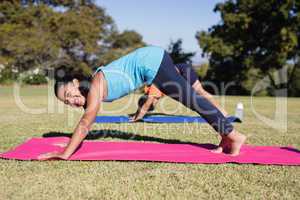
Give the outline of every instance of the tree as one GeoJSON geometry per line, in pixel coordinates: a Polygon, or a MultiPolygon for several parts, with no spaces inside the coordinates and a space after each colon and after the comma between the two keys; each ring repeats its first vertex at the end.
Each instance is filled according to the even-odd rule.
{"type": "Polygon", "coordinates": [[[125,30],[125,31],[119,34],[114,35],[114,39],[112,41],[112,48],[123,48],[121,49],[128,48],[134,46],[138,44],[143,44],[143,40],[142,36],[138,33],[132,30],[125,30]]]}
{"type": "Polygon", "coordinates": [[[70,8],[76,8],[80,6],[92,5],[94,4],[94,0],[21,0],[21,3],[24,5],[42,4],[45,4],[50,5],[55,7],[58,6],[64,6],[70,8]]]}
{"type": "Polygon", "coordinates": [[[218,3],[213,11],[220,12],[222,21],[218,24],[213,26],[207,31],[198,32],[196,36],[204,53],[210,57],[210,69],[208,73],[209,78],[218,83],[223,82],[227,83],[233,80],[239,85],[242,86],[243,81],[249,79],[250,70],[255,68],[260,70],[255,75],[265,76],[269,77],[274,88],[279,89],[287,86],[291,88],[292,82],[299,67],[300,15],[300,2],[295,0],[284,0],[280,1],[274,0],[265,1],[261,0],[230,0],[223,3],[218,3]],[[281,69],[290,62],[294,62],[294,66],[288,78],[287,84],[277,84],[272,75],[272,71],[281,69]]]}
{"type": "Polygon", "coordinates": [[[19,1],[9,0],[0,2],[0,64],[5,66],[7,73],[11,71],[23,72],[37,68],[49,68],[64,67],[72,71],[81,72],[85,74],[91,74],[92,68],[100,64],[104,64],[131,50],[144,45],[141,35],[134,31],[125,31],[120,34],[113,20],[105,11],[102,7],[96,5],[93,0],[25,0],[19,1]]]}
{"type": "Polygon", "coordinates": [[[179,39],[175,42],[171,41],[171,42],[168,48],[168,52],[172,58],[175,64],[176,63],[192,63],[192,58],[195,54],[195,52],[184,52],[182,46],[182,39],[179,39]]]}
{"type": "Polygon", "coordinates": [[[135,31],[131,30],[126,30],[120,33],[117,31],[113,32],[106,41],[108,45],[106,49],[100,53],[100,59],[98,65],[103,65],[108,63],[140,47],[145,46],[145,44],[141,35],[135,31]]]}

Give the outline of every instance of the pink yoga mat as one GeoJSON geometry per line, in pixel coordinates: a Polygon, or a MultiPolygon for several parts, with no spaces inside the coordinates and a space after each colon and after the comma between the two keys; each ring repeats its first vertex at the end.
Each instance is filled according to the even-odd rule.
{"type": "MultiPolygon", "coordinates": [[[[173,162],[180,163],[210,163],[214,164],[229,163],[246,163],[282,165],[300,165],[300,152],[296,149],[288,147],[262,146],[258,146],[244,145],[239,156],[234,157],[224,154],[215,154],[210,152],[210,149],[214,148],[215,146],[211,144],[167,144],[143,142],[112,142],[90,141],[85,141],[75,154],[73,154],[69,160],[89,160],[87,161],[100,160],[143,161],[173,162]]],[[[0,158],[23,160],[36,160],[39,154],[55,151],[63,151],[64,148],[54,145],[63,142],[68,142],[69,138],[65,137],[54,137],[52,138],[34,138],[29,140],[17,147],[13,150],[2,154],[0,154],[0,158]]]]}

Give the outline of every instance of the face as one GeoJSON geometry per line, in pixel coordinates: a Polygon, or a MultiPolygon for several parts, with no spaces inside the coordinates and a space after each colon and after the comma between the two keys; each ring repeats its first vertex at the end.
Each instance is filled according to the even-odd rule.
{"type": "Polygon", "coordinates": [[[73,80],[73,81],[59,87],[57,95],[59,100],[60,100],[66,104],[71,106],[74,107],[80,107],[84,106],[86,99],[81,93],[79,89],[79,81],[76,79],[73,80]]]}

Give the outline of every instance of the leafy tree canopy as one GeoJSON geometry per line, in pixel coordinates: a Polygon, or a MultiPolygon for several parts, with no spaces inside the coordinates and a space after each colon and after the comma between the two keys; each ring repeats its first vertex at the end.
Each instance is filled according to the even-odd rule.
{"type": "Polygon", "coordinates": [[[1,64],[10,69],[19,72],[37,68],[52,68],[64,66],[70,68],[75,71],[79,71],[87,74],[91,73],[91,69],[97,65],[109,62],[115,57],[110,55],[120,55],[131,49],[144,45],[142,38],[139,34],[134,31],[126,31],[119,33],[113,19],[107,14],[103,8],[97,5],[91,0],[24,0],[20,1],[9,0],[0,2],[0,58],[1,64]]]}
{"type": "Polygon", "coordinates": [[[258,74],[269,76],[275,88],[281,86],[276,86],[274,79],[271,74],[272,71],[282,69],[287,63],[292,62],[295,68],[289,74],[288,84],[290,86],[295,74],[296,68],[299,68],[299,63],[300,19],[300,2],[296,0],[271,0],[267,1],[261,0],[230,0],[223,3],[218,3],[213,11],[221,13],[221,22],[213,26],[207,31],[199,31],[196,36],[204,53],[210,57],[210,63],[209,78],[217,82],[225,81],[225,83],[233,80],[240,84],[249,77],[249,71],[253,68],[259,69],[258,74]]]}

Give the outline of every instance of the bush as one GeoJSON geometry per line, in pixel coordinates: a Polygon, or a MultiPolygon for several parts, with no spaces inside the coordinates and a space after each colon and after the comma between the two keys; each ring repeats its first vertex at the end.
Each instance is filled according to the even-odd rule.
{"type": "Polygon", "coordinates": [[[202,63],[198,65],[193,65],[194,68],[197,74],[200,78],[201,80],[205,79],[205,78],[207,74],[207,72],[209,68],[209,64],[207,63],[202,63]]]}
{"type": "Polygon", "coordinates": [[[15,74],[10,70],[6,68],[2,70],[0,70],[0,84],[9,84],[13,83],[16,79],[16,74],[15,74]]]}
{"type": "Polygon", "coordinates": [[[30,70],[25,72],[19,73],[18,70],[9,68],[7,67],[5,68],[0,66],[0,84],[11,84],[16,81],[20,82],[24,84],[38,85],[41,84],[47,84],[48,80],[47,77],[44,72],[37,68],[33,70],[30,70]]]}
{"type": "Polygon", "coordinates": [[[44,75],[40,74],[33,74],[25,76],[22,80],[23,83],[28,84],[34,85],[45,84],[48,82],[46,77],[44,75]]]}

